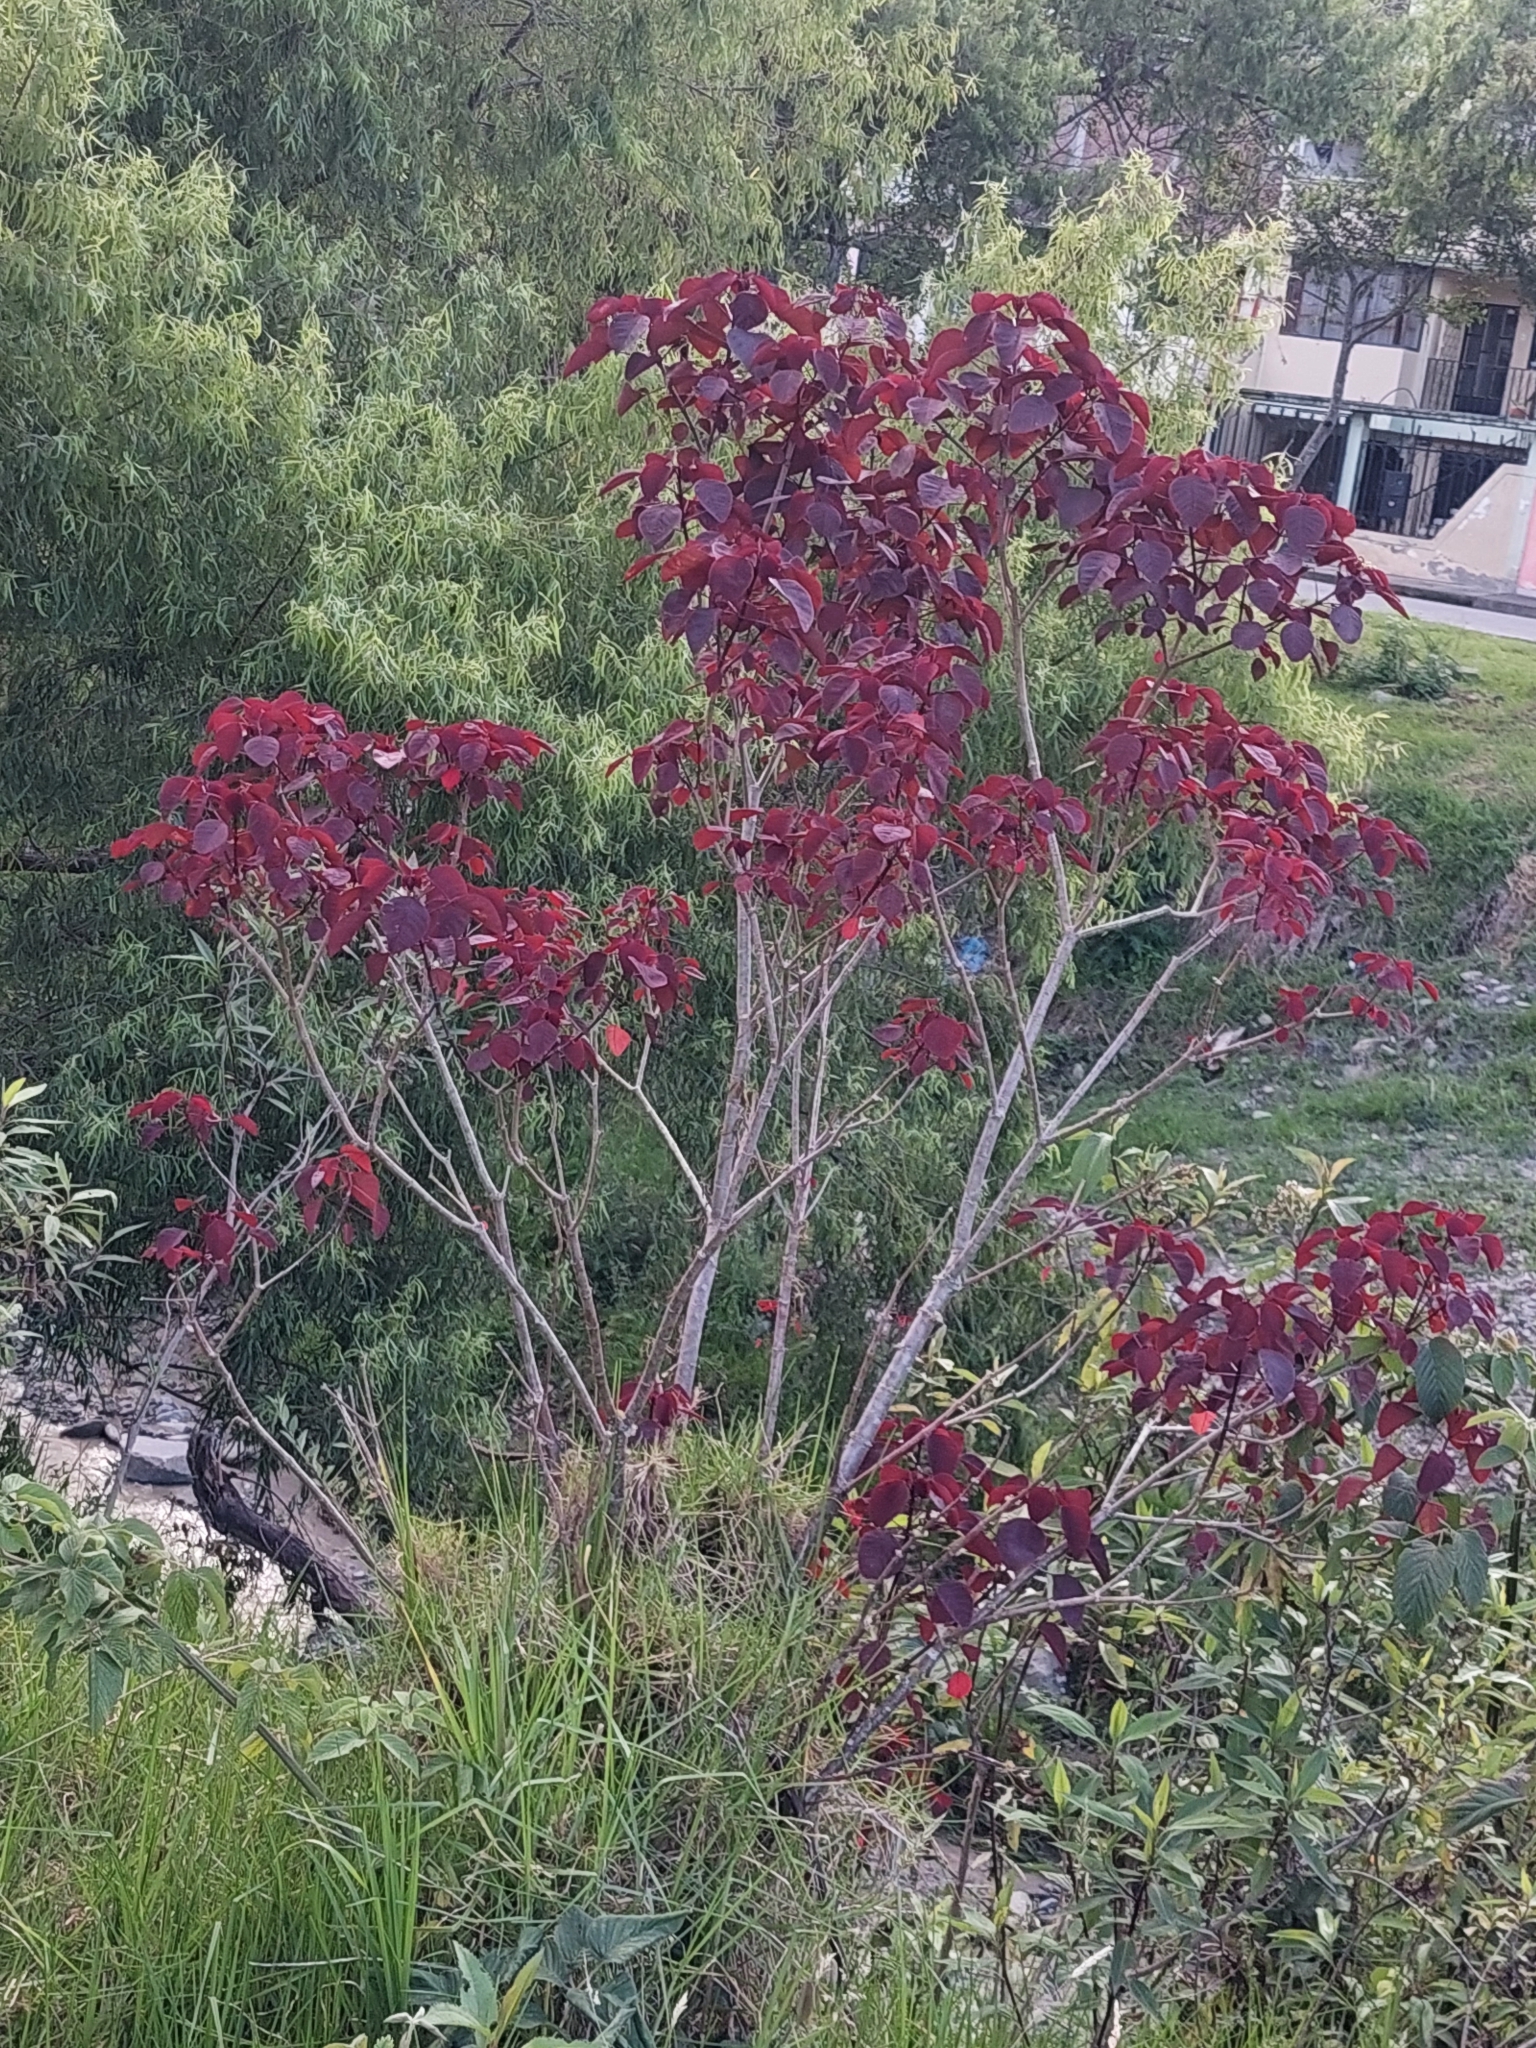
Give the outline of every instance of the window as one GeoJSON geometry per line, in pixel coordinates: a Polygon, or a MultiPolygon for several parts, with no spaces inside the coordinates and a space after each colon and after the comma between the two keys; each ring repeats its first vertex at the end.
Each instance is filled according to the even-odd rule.
{"type": "Polygon", "coordinates": [[[1360,285],[1354,313],[1354,340],[1358,342],[1417,350],[1422,342],[1428,275],[1417,269],[1397,268],[1362,277],[1357,273],[1327,279],[1313,272],[1293,273],[1289,281],[1282,332],[1304,337],[1343,341],[1352,291],[1360,285]]]}

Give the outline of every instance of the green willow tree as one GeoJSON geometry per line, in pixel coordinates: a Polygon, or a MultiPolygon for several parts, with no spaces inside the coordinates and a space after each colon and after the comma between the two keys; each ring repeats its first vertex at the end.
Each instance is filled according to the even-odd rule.
{"type": "Polygon", "coordinates": [[[268,344],[242,283],[233,177],[207,154],[172,176],[152,155],[110,141],[108,93],[125,81],[116,30],[97,0],[11,0],[0,27],[0,328],[0,439],[7,481],[0,517],[0,910],[5,922],[0,1032],[15,1056],[31,1058],[68,998],[56,977],[68,971],[49,935],[62,918],[88,954],[110,925],[110,885],[86,876],[133,785],[204,699],[211,677],[234,674],[245,649],[265,628],[301,541],[285,493],[291,464],[316,434],[329,395],[321,338],[311,326],[289,348],[268,344]]]}
{"type": "Polygon", "coordinates": [[[210,136],[241,170],[253,203],[272,201],[317,236],[320,302],[340,347],[367,357],[426,312],[447,308],[455,325],[454,384],[487,389],[565,349],[594,295],[716,264],[783,259],[782,223],[802,218],[832,195],[857,212],[911,163],[925,134],[956,103],[955,32],[939,1],[767,0],[754,8],[700,8],[689,0],[527,0],[510,7],[400,0],[241,0],[212,11],[183,0],[126,0],[125,29],[147,72],[137,131],[183,152],[210,136]]]}

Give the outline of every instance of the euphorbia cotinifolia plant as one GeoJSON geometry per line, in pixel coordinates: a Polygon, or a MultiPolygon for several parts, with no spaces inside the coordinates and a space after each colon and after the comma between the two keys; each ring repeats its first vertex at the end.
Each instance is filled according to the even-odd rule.
{"type": "MultiPolygon", "coordinates": [[[[655,1100],[651,1070],[689,1040],[691,902],[641,881],[608,906],[497,882],[482,819],[519,801],[545,744],[488,718],[373,733],[298,695],[224,701],[150,822],[117,845],[139,887],[209,924],[272,991],[314,1076],[328,1133],[255,1197],[232,1168],[151,1247],[203,1329],[227,1329],[272,1277],[294,1198],[303,1224],[386,1224],[385,1189],[429,1207],[504,1289],[533,1435],[548,1459],[573,1425],[613,1452],[690,1412],[707,1359],[712,1295],[724,1247],[748,1227],[779,1246],[763,1436],[771,1435],[826,1155],[940,1087],[969,1089],[970,1135],[927,1260],[870,1313],[870,1348],[836,1446],[835,1485],[871,1586],[921,1555],[924,1638],[908,1667],[921,1677],[984,1620],[1027,1605],[1058,1631],[1115,1565],[1104,1532],[1161,1475],[1202,1474],[1186,1532],[1196,1560],[1288,1483],[1348,1507],[1399,1469],[1414,1476],[1417,1540],[1434,1543],[1491,1438],[1445,1390],[1454,1332],[1486,1329],[1490,1309],[1465,1276],[1500,1256],[1480,1220],[1443,1207],[1390,1214],[1304,1242],[1291,1275],[1259,1285],[1203,1270],[1201,1249],[1132,1217],[1040,1198],[1040,1163],[1208,1049],[1223,980],[1205,956],[1285,962],[1330,906],[1390,902],[1393,869],[1425,856],[1397,827],[1333,793],[1317,750],[1236,716],[1215,690],[1184,679],[1209,650],[1328,665],[1361,632],[1361,598],[1389,587],[1350,547],[1350,515],[1246,462],[1148,451],[1145,402],[1116,379],[1057,300],[978,294],[968,324],[916,341],[891,303],[862,288],[797,299],[762,277],[729,273],[595,306],[567,373],[617,357],[620,407],[654,413],[657,446],[613,484],[641,574],[660,584],[660,630],[692,655],[693,696],[627,763],[636,789],[693,844],[702,916],[725,919],[734,944],[730,1042],[709,1149],[691,1149],[655,1100]],[[1107,1283],[1120,1318],[1108,1371],[1125,1388],[1128,1433],[1114,1469],[1015,1478],[972,1460],[946,1421],[916,1423],[896,1410],[958,1296],[1016,1262],[1046,1260],[1107,1283]],[[649,1120],[693,1211],[692,1240],[643,1352],[615,1366],[584,1231],[613,1100],[649,1120]],[[1030,624],[1043,606],[1082,603],[1127,659],[1123,704],[1061,782],[1046,775],[1031,677],[1030,624]],[[1071,1079],[1046,1065],[1041,1047],[1083,947],[1137,923],[1166,929],[1162,960],[1071,1079]],[[850,1022],[864,969],[904,927],[930,945],[939,994],[912,992],[869,1037],[850,1022]],[[1160,1064],[1142,1045],[1158,1003],[1201,963],[1213,1014],[1160,1064]],[[1012,760],[972,780],[967,739],[997,686],[1017,724],[1012,760]],[[1178,837],[1187,886],[1150,902],[1126,887],[1159,834],[1178,837]],[[558,1257],[540,1262],[517,1227],[530,1194],[546,1206],[558,1257]],[[960,954],[979,930],[991,965],[983,979],[960,954]],[[1138,1290],[1152,1266],[1162,1277],[1156,1313],[1138,1290]],[[444,1113],[422,1121],[422,1090],[439,1090],[444,1113]]],[[[1278,986],[1274,1025],[1223,1036],[1229,1050],[1350,1013],[1390,1025],[1389,1002],[1419,986],[1411,964],[1369,952],[1342,989],[1278,986]]],[[[242,1129],[167,1098],[205,1151],[242,1129]]]]}

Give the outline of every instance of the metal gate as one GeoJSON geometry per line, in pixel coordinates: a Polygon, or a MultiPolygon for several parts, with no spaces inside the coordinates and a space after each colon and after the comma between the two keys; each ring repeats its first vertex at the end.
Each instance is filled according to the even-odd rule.
{"type": "MultiPolygon", "coordinates": [[[[1405,431],[1371,430],[1364,444],[1353,509],[1361,528],[1413,538],[1431,538],[1468,500],[1493,471],[1505,463],[1524,464],[1528,448],[1524,439],[1503,443],[1405,431]]],[[[1250,402],[1223,417],[1211,439],[1212,452],[1263,462],[1299,454],[1313,431],[1313,422],[1271,415],[1250,402]]],[[[1306,487],[1325,496],[1337,495],[1346,433],[1342,425],[1332,430],[1310,471],[1306,487]]]]}

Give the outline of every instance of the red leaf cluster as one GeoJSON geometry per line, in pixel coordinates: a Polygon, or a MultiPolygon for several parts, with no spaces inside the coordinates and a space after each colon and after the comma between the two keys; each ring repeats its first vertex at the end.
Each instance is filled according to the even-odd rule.
{"type": "Polygon", "coordinates": [[[933,998],[909,998],[902,1002],[894,1019],[874,1030],[871,1036],[882,1048],[882,1059],[899,1062],[914,1080],[933,1068],[950,1074],[968,1066],[975,1034],[972,1026],[945,1013],[933,998]]]}
{"type": "Polygon", "coordinates": [[[172,1276],[186,1266],[210,1267],[221,1282],[228,1283],[237,1254],[249,1244],[271,1251],[277,1242],[254,1211],[235,1201],[222,1210],[209,1209],[196,1197],[181,1196],[174,1201],[175,1211],[186,1219],[182,1224],[165,1227],[158,1231],[142,1256],[163,1266],[172,1276]]]}
{"type": "MultiPolygon", "coordinates": [[[[857,1575],[912,1608],[916,1635],[923,1645],[933,1644],[945,1630],[959,1632],[961,1654],[973,1658],[977,1648],[963,1640],[985,1598],[996,1589],[1031,1577],[1049,1551],[1056,1551],[1063,1564],[1086,1562],[1103,1573],[1109,1562],[1094,1526],[1091,1488],[1035,1480],[1001,1468],[968,1446],[958,1428],[911,1419],[884,1424],[863,1473],[840,1507],[854,1540],[857,1575]]],[[[1071,1569],[1052,1573],[1045,1588],[1051,1610],[1042,1634],[1063,1664],[1067,1654],[1067,1632],[1081,1609],[1086,1589],[1071,1569]]],[[[884,1632],[839,1675],[845,1711],[854,1718],[868,1702],[867,1686],[891,1661],[884,1632]]]]}
{"type": "MultiPolygon", "coordinates": [[[[1222,1275],[1206,1276],[1198,1247],[1137,1225],[1113,1234],[1104,1282],[1124,1298],[1154,1265],[1170,1266],[1176,1278],[1169,1310],[1143,1314],[1115,1337],[1108,1373],[1131,1379],[1130,1409],[1138,1415],[1160,1407],[1169,1417],[1216,1417],[1241,1467],[1256,1477],[1270,1469],[1278,1446],[1281,1469],[1311,1492],[1331,1467],[1325,1446],[1344,1444],[1346,1421],[1379,1444],[1424,1421],[1411,1370],[1419,1347],[1427,1339],[1466,1330],[1491,1338],[1495,1305],[1475,1275],[1502,1264],[1503,1248],[1478,1215],[1409,1202],[1400,1210],[1378,1212],[1360,1226],[1329,1225],[1302,1242],[1291,1275],[1255,1287],[1222,1275]]],[[[1448,1486],[1455,1465],[1443,1463],[1448,1450],[1461,1453],[1473,1485],[1481,1482],[1477,1458],[1496,1441],[1497,1431],[1457,1408],[1437,1424],[1443,1440],[1414,1454],[1432,1493],[1448,1486]]],[[[1359,1499],[1366,1489],[1347,1478],[1339,1490],[1344,1505],[1359,1499]]]]}
{"type": "Polygon", "coordinates": [[[1256,663],[1336,657],[1337,641],[1358,638],[1360,597],[1389,587],[1347,544],[1353,521],[1324,499],[1282,489],[1267,470],[1194,452],[1176,459],[1147,452],[1145,403],[1116,379],[1057,299],[977,293],[969,320],[921,345],[879,294],[851,286],[804,300],[753,274],[728,272],[689,280],[675,298],[632,296],[599,301],[568,374],[613,354],[623,359],[622,410],[646,397],[670,428],[670,443],[612,482],[634,492],[619,533],[640,548],[633,573],[655,566],[665,587],[662,630],[689,643],[706,695],[704,716],[676,721],[634,755],[631,770],[658,810],[692,804],[702,819],[694,844],[725,862],[739,891],[760,890],[813,922],[834,914],[848,934],[893,927],[927,896],[935,850],[957,852],[997,877],[1041,871],[1053,837],[1070,842],[1132,796],[1157,817],[1199,815],[1217,830],[1226,865],[1224,912],[1292,938],[1362,856],[1380,875],[1419,851],[1405,835],[1330,797],[1317,754],[1237,721],[1214,694],[1140,683],[1097,745],[1102,770],[1088,806],[1043,779],[997,776],[953,800],[966,727],[987,701],[979,670],[1002,640],[988,588],[1001,552],[1025,524],[1054,529],[1064,603],[1097,590],[1115,611],[1100,627],[1154,638],[1165,661],[1187,635],[1228,634],[1256,663]],[[751,753],[767,800],[747,802],[738,764],[751,753]],[[1303,576],[1333,583],[1327,601],[1305,597],[1303,576]],[[792,781],[805,793],[788,803],[772,788],[792,781]]]}
{"type": "Polygon", "coordinates": [[[640,1379],[625,1380],[618,1390],[617,1405],[620,1414],[629,1419],[638,1397],[641,1404],[639,1413],[631,1419],[633,1440],[641,1444],[654,1444],[664,1440],[683,1423],[697,1419],[700,1411],[692,1397],[674,1384],[664,1381],[653,1383],[642,1396],[640,1379]]]}
{"type": "MultiPolygon", "coordinates": [[[[153,1147],[176,1122],[182,1123],[199,1147],[205,1147],[224,1119],[205,1095],[166,1087],[147,1100],[133,1105],[128,1112],[130,1123],[137,1125],[138,1142],[147,1149],[153,1147]]],[[[231,1128],[251,1137],[258,1135],[258,1125],[246,1112],[233,1112],[227,1120],[231,1128]]]]}
{"type": "Polygon", "coordinates": [[[368,1153],[358,1145],[347,1143],[336,1154],[323,1157],[304,1167],[295,1179],[294,1189],[306,1230],[312,1233],[318,1228],[327,1200],[336,1200],[342,1212],[341,1235],[344,1242],[351,1243],[353,1234],[349,1210],[356,1207],[367,1218],[374,1239],[384,1236],[390,1215],[383,1199],[377,1171],[368,1153]]]}
{"type": "Polygon", "coordinates": [[[227,925],[264,916],[299,932],[332,959],[356,951],[369,982],[379,984],[399,961],[419,961],[435,998],[461,1016],[469,1066],[525,1078],[538,1070],[593,1066],[593,1033],[621,1003],[636,1005],[648,1026],[684,1000],[698,967],[674,949],[671,935],[688,920],[682,899],[634,888],[595,920],[559,891],[513,889],[493,884],[491,847],[471,830],[472,814],[485,806],[520,803],[518,773],[549,750],[534,734],[486,721],[408,724],[403,736],[351,731],[337,712],[288,692],[275,700],[229,698],[213,713],[189,774],[170,777],[160,791],[161,816],[113,845],[115,858],[141,858],[130,888],[153,888],[162,900],[227,925]]]}
{"type": "MultiPolygon", "coordinates": [[[[1103,807],[1140,806],[1151,823],[1169,820],[1207,827],[1224,870],[1219,909],[1224,920],[1240,916],[1257,930],[1283,942],[1303,937],[1322,904],[1338,892],[1354,903],[1367,901],[1367,888],[1356,876],[1361,864],[1385,880],[1401,860],[1426,868],[1425,850],[1403,830],[1329,793],[1326,767],[1315,747],[1285,738],[1268,726],[1245,724],[1234,716],[1216,691],[1166,679],[1145,678],[1132,687],[1122,710],[1088,745],[1100,768],[1091,793],[1103,807]]],[[[1377,890],[1376,900],[1390,912],[1391,896],[1377,890]]]]}

